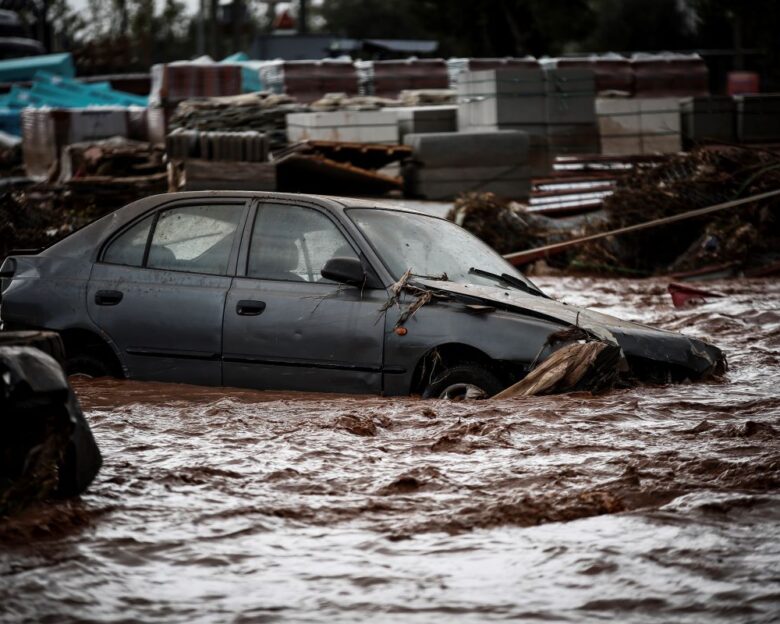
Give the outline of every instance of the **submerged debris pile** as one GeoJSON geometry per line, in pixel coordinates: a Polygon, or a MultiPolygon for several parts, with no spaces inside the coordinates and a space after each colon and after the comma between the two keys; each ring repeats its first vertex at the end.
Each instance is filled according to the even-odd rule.
{"type": "Polygon", "coordinates": [[[455,200],[454,206],[447,215],[448,219],[469,231],[500,253],[508,253],[545,244],[550,241],[552,234],[549,219],[527,213],[521,204],[505,200],[490,192],[475,192],[463,194],[455,200]]]}
{"type": "MultiPolygon", "coordinates": [[[[780,200],[773,198],[754,204],[590,243],[582,248],[576,262],[579,266],[628,269],[650,273],[691,270],[708,266],[723,265],[747,267],[780,260],[780,200]]],[[[757,148],[735,147],[700,148],[677,156],[653,168],[637,172],[619,181],[614,194],[604,200],[606,220],[588,233],[594,233],[637,224],[780,188],[780,154],[757,148]]]]}

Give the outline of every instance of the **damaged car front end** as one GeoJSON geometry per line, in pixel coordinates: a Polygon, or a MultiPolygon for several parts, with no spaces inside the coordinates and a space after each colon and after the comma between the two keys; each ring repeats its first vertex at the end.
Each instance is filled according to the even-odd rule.
{"type": "MultiPolygon", "coordinates": [[[[720,349],[699,339],[622,320],[602,313],[557,301],[545,295],[537,286],[476,239],[469,240],[455,225],[425,216],[409,214],[391,217],[377,212],[351,211],[352,216],[376,245],[378,254],[396,276],[406,262],[410,266],[394,285],[395,290],[407,293],[405,298],[396,295],[397,311],[394,328],[404,325],[405,348],[397,352],[414,351],[412,334],[434,335],[440,347],[422,357],[413,383],[427,396],[448,396],[453,386],[473,384],[447,374],[454,362],[466,361],[476,366],[488,366],[504,387],[523,379],[532,370],[568,344],[598,341],[614,348],[619,355],[610,385],[626,385],[634,383],[670,383],[699,380],[723,374],[727,368],[726,359],[720,349]],[[456,345],[447,341],[448,336],[457,336],[462,339],[456,345]],[[443,379],[445,385],[435,383],[435,379],[443,379]],[[488,354],[490,362],[485,361],[482,354],[488,354]],[[403,240],[420,241],[410,245],[403,240]]],[[[603,389],[604,385],[583,388],[573,385],[572,389],[603,389]]]]}

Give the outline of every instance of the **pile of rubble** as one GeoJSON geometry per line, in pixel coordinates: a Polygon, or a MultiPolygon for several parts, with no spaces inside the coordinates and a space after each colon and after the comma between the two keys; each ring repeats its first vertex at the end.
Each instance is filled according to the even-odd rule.
{"type": "Polygon", "coordinates": [[[146,196],[166,192],[168,188],[168,179],[161,147],[117,137],[112,139],[71,144],[63,152],[58,179],[22,187],[6,189],[0,196],[0,257],[5,257],[11,249],[36,249],[48,246],[91,221],[131,202],[146,196]]]}
{"type": "MultiPolygon", "coordinates": [[[[579,215],[571,218],[553,218],[528,211],[525,204],[504,199],[491,192],[464,193],[456,199],[453,207],[446,217],[475,235],[501,254],[507,254],[518,250],[531,249],[563,241],[582,235],[604,220],[600,214],[579,215]]],[[[568,255],[548,259],[551,265],[563,269],[568,263],[568,255]]]]}
{"type": "MultiPolygon", "coordinates": [[[[579,267],[627,269],[649,274],[700,270],[708,267],[740,270],[780,261],[780,202],[776,197],[753,204],[593,242],[582,248],[575,261],[579,267]]],[[[604,200],[605,221],[590,228],[590,233],[613,230],[780,188],[780,154],[766,149],[742,147],[711,147],[680,154],[653,168],[639,171],[619,181],[613,194],[604,200]]]]}

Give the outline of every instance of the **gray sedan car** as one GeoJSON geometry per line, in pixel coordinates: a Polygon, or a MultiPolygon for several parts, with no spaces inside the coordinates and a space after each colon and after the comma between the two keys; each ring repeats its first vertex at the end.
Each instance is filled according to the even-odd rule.
{"type": "Polygon", "coordinates": [[[286,194],[223,191],[168,194],[139,200],[93,223],[36,255],[9,256],[1,267],[2,295],[0,314],[4,329],[50,329],[62,333],[70,372],[141,379],[271,389],[441,396],[454,386],[469,384],[491,395],[518,380],[556,348],[549,337],[574,326],[586,335],[620,346],[626,375],[657,382],[700,378],[723,368],[724,358],[717,348],[692,338],[635,324],[552,300],[486,245],[448,220],[355,199],[286,194]]]}

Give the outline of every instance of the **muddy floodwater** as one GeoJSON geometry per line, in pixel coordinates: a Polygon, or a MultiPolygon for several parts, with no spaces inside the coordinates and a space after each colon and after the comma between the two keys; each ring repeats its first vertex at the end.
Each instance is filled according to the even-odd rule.
{"type": "Polygon", "coordinates": [[[456,403],[415,399],[278,393],[106,380],[76,382],[77,392],[104,455],[104,468],[82,499],[33,510],[0,526],[0,621],[202,622],[481,622],[490,621],[767,622],[780,620],[780,283],[744,280],[707,284],[728,296],[686,310],[673,309],[665,282],[545,278],[536,281],[548,292],[573,303],[710,340],[725,350],[731,368],[724,380],[711,383],[617,390],[600,396],[574,395],[456,403]]]}

